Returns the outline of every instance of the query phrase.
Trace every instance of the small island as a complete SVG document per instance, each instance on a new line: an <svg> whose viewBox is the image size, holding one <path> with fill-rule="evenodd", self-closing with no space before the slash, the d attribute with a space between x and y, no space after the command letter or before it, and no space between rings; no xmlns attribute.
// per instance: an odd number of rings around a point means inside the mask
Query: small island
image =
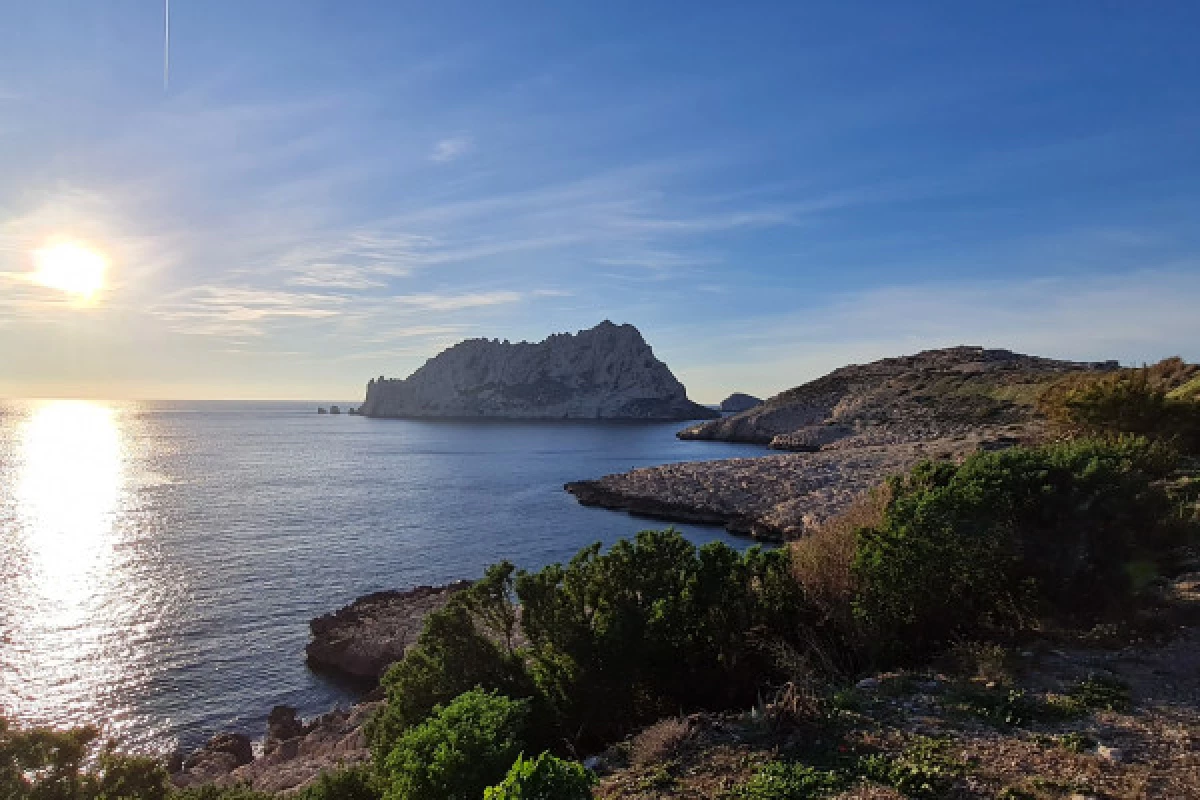
<svg viewBox="0 0 1200 800"><path fill-rule="evenodd" d="M716 419L718 412L689 400L685 388L653 351L634 325L617 325L607 320L576 334L555 334L538 343L478 339L466 340L444 351L403 380L382 378L370 381L359 413L369 417L413 417L678 421Z"/></svg>

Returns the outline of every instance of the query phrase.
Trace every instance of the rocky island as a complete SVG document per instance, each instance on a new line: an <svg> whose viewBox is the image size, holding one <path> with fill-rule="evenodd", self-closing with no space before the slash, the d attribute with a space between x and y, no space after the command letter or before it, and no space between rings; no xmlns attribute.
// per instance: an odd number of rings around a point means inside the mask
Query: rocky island
<svg viewBox="0 0 1200 800"><path fill-rule="evenodd" d="M379 379L370 381L360 413L369 417L402 417L648 420L675 421L713 419L718 413L688 399L686 390L662 361L658 360L636 327L606 321L576 334L555 334L538 343L475 339L462 342L433 357L406 379Z"/></svg>
<svg viewBox="0 0 1200 800"><path fill-rule="evenodd" d="M955 347L846 367L784 392L747 411L687 428L678 434L680 438L748 442L796 452L786 455L671 464L570 483L565 486L580 502L671 521L723 524L733 532L769 539L793 538L847 507L862 492L919 461L931 458L958 458L981 448L998 448L1039 437L1044 425L1033 406L1044 387L1072 372L1117 369L1117 362L1068 362L979 347Z"/></svg>

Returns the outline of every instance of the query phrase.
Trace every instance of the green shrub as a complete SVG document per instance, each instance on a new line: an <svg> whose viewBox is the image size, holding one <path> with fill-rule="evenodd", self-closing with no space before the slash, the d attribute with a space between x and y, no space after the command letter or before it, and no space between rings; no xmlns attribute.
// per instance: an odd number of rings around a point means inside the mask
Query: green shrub
<svg viewBox="0 0 1200 800"><path fill-rule="evenodd" d="M598 782L593 773L577 762L563 760L545 752L532 761L520 755L501 784L488 788L484 793L484 800L587 800L593 796L591 790Z"/></svg>
<svg viewBox="0 0 1200 800"><path fill-rule="evenodd" d="M528 698L536 692L522 659L513 648L515 613L511 595L513 565L506 562L489 567L483 579L453 597L447 607L428 616L416 646L399 662L388 669L381 682L388 699L386 706L368 723L367 733L378 761L385 757L405 730L425 719L437 705L448 703L460 695L480 686L499 691L511 697ZM494 627L501 620L501 630Z"/></svg>
<svg viewBox="0 0 1200 800"><path fill-rule="evenodd" d="M863 757L859 763L859 771L866 778L892 787L907 797L923 800L936 800L947 795L965 772L964 765L946 753L947 743L940 739L921 737L911 742L900 754L876 754Z"/></svg>
<svg viewBox="0 0 1200 800"><path fill-rule="evenodd" d="M381 764L381 777L387 786L384 796L388 800L478 800L485 788L500 781L523 748L529 703L477 689L462 694L445 707L437 706L425 721L404 731Z"/></svg>
<svg viewBox="0 0 1200 800"><path fill-rule="evenodd" d="M1200 405L1190 387L1196 380L1196 368L1175 357L1148 368L1122 370L1099 374L1089 373L1073 375L1047 388L1038 401L1038 409L1058 428L1073 435L1110 436L1133 434L1177 443L1187 450L1194 451L1200 444Z"/></svg>
<svg viewBox="0 0 1200 800"><path fill-rule="evenodd" d="M304 790L300 795L300 800L381 800L383 793L375 774L369 767L362 766L322 772L316 781Z"/></svg>
<svg viewBox="0 0 1200 800"><path fill-rule="evenodd" d="M4 718L0 718L0 797L35 800L165 800L170 790L169 778L161 763L155 759L122 755L107 747L97 751L98 730L92 726L60 731L39 728L22 731L11 729Z"/></svg>
<svg viewBox="0 0 1200 800"><path fill-rule="evenodd" d="M1068 696L1086 710L1129 711L1132 707L1132 693L1129 685L1117 677L1100 674L1091 676L1071 689Z"/></svg>
<svg viewBox="0 0 1200 800"><path fill-rule="evenodd" d="M1048 614L1097 611L1124 601L1130 589L1125 566L1135 553L1165 547L1168 501L1156 482L1175 465L1168 451L1144 439L1126 437L1113 440L1081 440L1038 448L1020 448L972 455L961 465L927 462L891 482L891 497L881 525L859 531L854 567L861 588L855 609L860 622L875 633L875 644L884 656L922 655L950 640L992 630L1017 630Z"/></svg>
<svg viewBox="0 0 1200 800"><path fill-rule="evenodd" d="M749 781L725 794L731 800L805 800L822 797L842 790L848 787L852 780L840 772L819 769L803 764L787 762L771 762L760 769Z"/></svg>

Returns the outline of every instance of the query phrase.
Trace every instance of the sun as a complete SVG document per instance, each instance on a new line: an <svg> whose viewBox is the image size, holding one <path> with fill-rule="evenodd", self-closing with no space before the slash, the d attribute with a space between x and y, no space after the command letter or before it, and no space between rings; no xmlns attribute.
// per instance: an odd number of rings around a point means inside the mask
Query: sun
<svg viewBox="0 0 1200 800"><path fill-rule="evenodd" d="M107 260L98 253L76 244L62 243L38 250L34 254L36 270L31 277L34 282L42 286L60 290L85 301L92 299L103 286Z"/></svg>

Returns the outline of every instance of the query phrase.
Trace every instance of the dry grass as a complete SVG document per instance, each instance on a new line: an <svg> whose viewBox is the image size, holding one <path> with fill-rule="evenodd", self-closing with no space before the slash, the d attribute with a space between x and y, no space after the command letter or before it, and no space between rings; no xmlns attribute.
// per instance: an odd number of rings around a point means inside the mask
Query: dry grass
<svg viewBox="0 0 1200 800"><path fill-rule="evenodd" d="M692 735L692 726L686 718L666 718L645 729L632 738L630 745L630 761L636 767L643 767L670 761L677 757Z"/></svg>
<svg viewBox="0 0 1200 800"><path fill-rule="evenodd" d="M853 622L852 602L858 588L852 567L857 542L857 532L863 528L877 526L882 523L884 512L892 496L886 483L862 495L841 514L826 521L804 537L790 543L793 572L796 579L805 589L810 600L830 619L844 630L851 630Z"/></svg>

